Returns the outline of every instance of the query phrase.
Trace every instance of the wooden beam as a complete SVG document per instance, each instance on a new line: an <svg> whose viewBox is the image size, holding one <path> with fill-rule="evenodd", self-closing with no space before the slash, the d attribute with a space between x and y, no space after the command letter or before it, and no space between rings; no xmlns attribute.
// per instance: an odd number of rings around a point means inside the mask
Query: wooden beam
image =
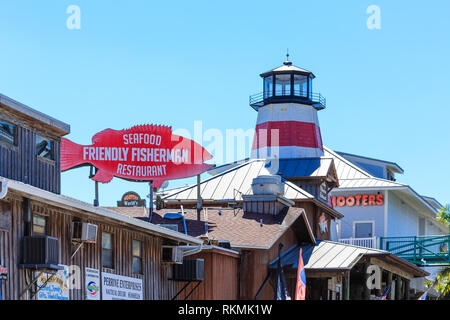
<svg viewBox="0 0 450 320"><path fill-rule="evenodd" d="M370 260L371 263L377 265L383 269L387 271L395 274L407 279L411 279L415 277L412 274L405 271L393 265L387 263L378 258L371 257Z"/></svg>

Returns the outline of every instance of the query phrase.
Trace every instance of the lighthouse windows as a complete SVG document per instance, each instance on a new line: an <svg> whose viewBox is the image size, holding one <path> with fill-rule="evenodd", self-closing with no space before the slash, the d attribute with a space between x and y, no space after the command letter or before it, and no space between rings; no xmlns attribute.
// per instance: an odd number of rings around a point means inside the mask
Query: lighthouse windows
<svg viewBox="0 0 450 320"><path fill-rule="evenodd" d="M273 76L269 76L264 78L264 98L269 98L273 96Z"/></svg>
<svg viewBox="0 0 450 320"><path fill-rule="evenodd" d="M302 75L294 75L294 95L296 96L307 97L308 87L308 81L309 77Z"/></svg>
<svg viewBox="0 0 450 320"><path fill-rule="evenodd" d="M280 75L276 75L275 82L275 95L278 96L286 96L291 95L291 74L278 74Z"/></svg>

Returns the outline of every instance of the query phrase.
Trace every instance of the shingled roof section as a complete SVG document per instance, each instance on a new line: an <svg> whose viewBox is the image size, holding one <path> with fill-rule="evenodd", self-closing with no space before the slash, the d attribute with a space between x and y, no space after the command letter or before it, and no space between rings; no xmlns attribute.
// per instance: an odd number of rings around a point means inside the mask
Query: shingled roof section
<svg viewBox="0 0 450 320"><path fill-rule="evenodd" d="M287 229L296 224L296 228L301 228L301 232L298 232L298 236L303 237L302 241L309 242L316 242L313 236L310 232L306 219L297 219L305 214L303 208L290 207L283 210L276 216L266 214L246 213L242 209L208 208L208 235L210 239L230 241L231 247L243 247L267 249L271 247ZM206 210L202 210L200 216L200 220L197 220L197 209L184 209L185 215L187 234L196 237L204 236L206 234L205 217ZM162 210L154 210L151 222L158 225L163 224L178 224L178 232L185 233L184 226L182 219L175 220L163 218L166 213L180 212L179 210L173 209L164 209ZM109 210L113 210L119 213L144 220L148 220L148 209L127 207L108 207ZM143 210L147 210L146 217L143 216Z"/></svg>

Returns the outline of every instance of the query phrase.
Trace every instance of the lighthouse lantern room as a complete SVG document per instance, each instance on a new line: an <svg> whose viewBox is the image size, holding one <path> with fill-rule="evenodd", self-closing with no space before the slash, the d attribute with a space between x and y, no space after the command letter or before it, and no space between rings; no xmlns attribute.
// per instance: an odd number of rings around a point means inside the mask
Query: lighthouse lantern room
<svg viewBox="0 0 450 320"><path fill-rule="evenodd" d="M318 93L312 93L312 81L315 77L313 73L307 70L294 66L291 61L287 60L279 67L260 75L263 79L263 92L255 95L250 96L250 106L255 109L258 113L255 135L252 147L252 158L270 158L293 159L323 156L323 148L319 124L317 115L317 111L326 108L326 100Z"/></svg>

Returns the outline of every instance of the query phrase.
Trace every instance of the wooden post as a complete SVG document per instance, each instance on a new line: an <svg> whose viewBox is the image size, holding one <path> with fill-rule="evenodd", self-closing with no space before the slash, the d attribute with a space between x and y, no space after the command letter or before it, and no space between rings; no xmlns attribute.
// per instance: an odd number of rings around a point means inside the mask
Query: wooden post
<svg viewBox="0 0 450 320"><path fill-rule="evenodd" d="M350 271L344 278L344 297L343 295L344 300L350 300Z"/></svg>
<svg viewBox="0 0 450 320"><path fill-rule="evenodd" d="M404 279L405 295L405 300L409 300L410 298L410 280L408 279Z"/></svg>
<svg viewBox="0 0 450 320"><path fill-rule="evenodd" d="M392 286L393 278L392 273L388 271L387 286L390 284L391 284L391 288L386 298L388 300L393 300L392 297L392 288L393 290Z"/></svg>
<svg viewBox="0 0 450 320"><path fill-rule="evenodd" d="M402 298L401 290L402 288L402 278L398 275L396 276L395 291L395 300L401 300Z"/></svg>
<svg viewBox="0 0 450 320"><path fill-rule="evenodd" d="M370 300L370 290L368 286L367 281L369 277L369 276L367 272L368 266L369 268L369 264L367 261L364 265L363 271L364 273L363 290L363 300Z"/></svg>

